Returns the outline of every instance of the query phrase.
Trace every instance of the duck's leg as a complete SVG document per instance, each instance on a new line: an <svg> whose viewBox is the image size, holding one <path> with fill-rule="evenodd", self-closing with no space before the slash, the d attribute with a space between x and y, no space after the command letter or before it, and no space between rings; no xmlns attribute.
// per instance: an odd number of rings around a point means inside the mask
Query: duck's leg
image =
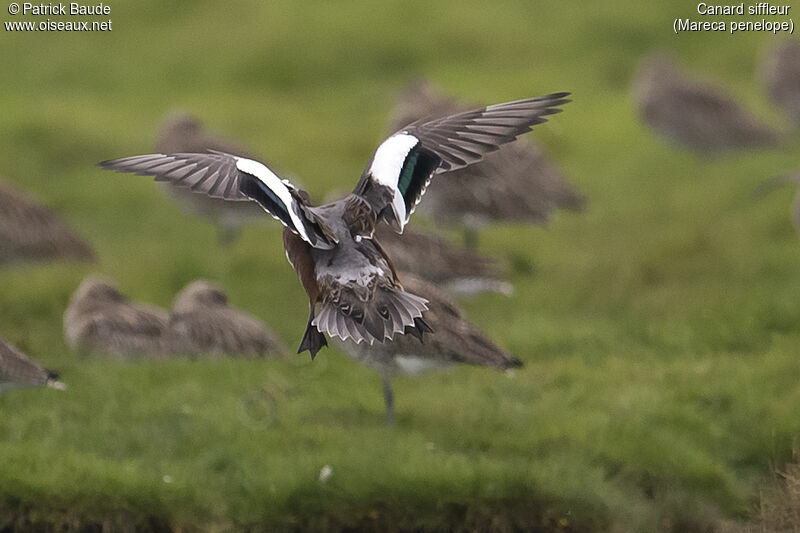
<svg viewBox="0 0 800 533"><path fill-rule="evenodd" d="M386 423L390 426L394 424L394 395L389 375L382 375L384 396L386 409Z"/></svg>
<svg viewBox="0 0 800 533"><path fill-rule="evenodd" d="M306 329L299 348L298 353L308 350L310 352L312 360L314 359L317 353L323 346L327 346L327 342L325 337L312 323L314 316L314 308L312 304Z"/></svg>

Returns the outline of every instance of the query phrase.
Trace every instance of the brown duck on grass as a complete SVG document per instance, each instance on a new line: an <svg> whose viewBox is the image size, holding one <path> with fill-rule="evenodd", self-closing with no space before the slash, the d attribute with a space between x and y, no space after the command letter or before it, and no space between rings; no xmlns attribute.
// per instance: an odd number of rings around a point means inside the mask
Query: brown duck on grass
<svg viewBox="0 0 800 533"><path fill-rule="evenodd" d="M59 375L43 367L5 339L0 335L0 393L16 388L37 387L45 386L61 390L66 388L64 384L58 380Z"/></svg>
<svg viewBox="0 0 800 533"><path fill-rule="evenodd" d="M717 87L696 80L681 72L673 61L667 56L657 54L645 57L640 64L633 83L634 97L641 119L657 133L685 148L706 153L735 149L776 146L779 138L776 131L763 123L741 106L729 95Z"/></svg>
<svg viewBox="0 0 800 533"><path fill-rule="evenodd" d="M88 243L80 237L56 214L6 183L0 182L0 264L27 261L65 258L83 260L94 260L94 252Z"/></svg>
<svg viewBox="0 0 800 533"><path fill-rule="evenodd" d="M382 374L387 423L391 425L394 421L394 396L391 384L391 377L398 374L414 375L459 363L488 367L502 371L523 366L522 362L495 344L476 326L466 320L462 311L434 285L407 273L399 273L405 290L427 299L428 309L423 316L434 332L425 335L424 340L410 335L397 335L393 342L376 343L372 345L335 339L335 346L350 357Z"/></svg>
<svg viewBox="0 0 800 533"><path fill-rule="evenodd" d="M373 154L352 194L338 201L320 206L311 206L307 195L257 161L219 152L204 154L152 154L105 161L101 166L114 170L152 176L208 195L233 201L255 201L285 225L284 244L287 255L309 297L310 313L299 351L309 350L313 357L327 342L324 334L357 344L375 345L389 342L405 335L421 337L432 330L422 316L428 307L424 298L405 291L386 253L374 237L376 225L385 222L401 233L432 177L477 163L489 153L546 120L546 116L559 112L558 106L566 104L567 92L490 106L437 119L419 121L408 125L381 143Z"/></svg>
<svg viewBox="0 0 800 533"><path fill-rule="evenodd" d="M165 343L170 352L185 354L213 353L231 355L285 356L288 352L287 348L276 334L263 323L245 312L229 307L226 294L220 285L199 279L187 285L175 298L165 336Z"/></svg>
<svg viewBox="0 0 800 533"><path fill-rule="evenodd" d="M521 139L505 145L495 152L487 154L480 162L454 171L445 179L431 182L420 210L440 223L454 223L465 227L465 243L471 248L477 247L477 230L488 222L495 221L534 223L546 223L556 209L582 210L586 199L574 189L542 148L530 139ZM395 129L416 120L461 112L471 108L474 104L446 96L433 84L424 80L417 80L406 87L400 94L394 109L390 128Z"/></svg>
<svg viewBox="0 0 800 533"><path fill-rule="evenodd" d="M168 154L177 153L199 153L215 150L250 159L258 159L255 155L235 140L224 137L205 128L199 119L183 112L174 111L169 114L160 127L155 146L157 152ZM221 199L205 195L192 194L190 189L166 185L167 192L184 211L204 217L212 221L217 226L219 242L226 245L234 242L238 237L242 227L248 223L265 220L262 209L256 204L249 202L227 202Z"/></svg>
<svg viewBox="0 0 800 533"><path fill-rule="evenodd" d="M165 310L155 306L133 302L123 295L111 280L99 277L87 277L72 296L64 315L64 329L66 341L70 347L96 353L126 356L161 354L165 351L162 340L169 318L169 313Z"/></svg>

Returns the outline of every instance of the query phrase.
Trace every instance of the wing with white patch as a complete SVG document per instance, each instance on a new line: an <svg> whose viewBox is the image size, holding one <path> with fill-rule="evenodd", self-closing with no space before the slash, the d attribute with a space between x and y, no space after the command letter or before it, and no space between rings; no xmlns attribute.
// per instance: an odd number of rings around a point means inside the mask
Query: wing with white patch
<svg viewBox="0 0 800 533"><path fill-rule="evenodd" d="M321 223L307 207L304 197L288 180L281 179L266 166L257 161L220 152L204 154L195 153L153 154L129 157L101 162L100 166L112 170L152 176L158 181L166 181L176 186L189 188L193 191L217 198L234 201L255 201L265 210L310 244L320 248L331 248L333 244L322 230Z"/></svg>
<svg viewBox="0 0 800 533"><path fill-rule="evenodd" d="M436 174L455 170L480 161L484 156L529 131L533 126L548 121L543 117L562 111L557 107L570 102L566 98L570 93L563 92L540 97L494 105L437 119L414 122L388 138L377 148L354 191L367 199L377 214L400 232L422 196L431 178Z"/></svg>

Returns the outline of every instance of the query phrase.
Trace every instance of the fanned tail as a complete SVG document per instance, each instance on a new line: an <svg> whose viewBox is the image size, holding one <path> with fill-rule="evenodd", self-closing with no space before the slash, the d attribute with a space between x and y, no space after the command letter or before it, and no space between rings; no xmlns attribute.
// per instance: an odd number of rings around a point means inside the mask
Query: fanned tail
<svg viewBox="0 0 800 533"><path fill-rule="evenodd" d="M391 340L395 335L411 333L421 339L423 333L433 331L422 318L422 313L428 309L427 300L396 287L379 287L372 298L366 301L358 296L358 292L348 287L342 287L337 297L324 301L319 313L311 323L318 331L346 341L350 340L358 344L365 342L369 344Z"/></svg>
<svg viewBox="0 0 800 533"><path fill-rule="evenodd" d="M423 337L424 333L433 333L434 330L431 327L423 318L415 318L413 326L407 326L405 329L404 334L410 334L417 338L421 343L425 343Z"/></svg>

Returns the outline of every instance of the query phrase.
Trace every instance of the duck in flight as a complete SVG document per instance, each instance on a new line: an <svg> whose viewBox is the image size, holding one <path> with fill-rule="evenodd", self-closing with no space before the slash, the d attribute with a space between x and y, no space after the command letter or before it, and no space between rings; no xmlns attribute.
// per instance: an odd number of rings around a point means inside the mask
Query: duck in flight
<svg viewBox="0 0 800 533"><path fill-rule="evenodd" d="M283 240L287 257L309 297L310 313L298 353L308 350L312 357L327 343L325 335L357 344L390 341L397 335L412 335L422 340L423 334L432 331L422 315L428 308L426 299L405 291L390 259L374 236L376 226L384 221L400 234L433 177L471 165L538 124L548 121L545 117L559 112L569 93L562 92L485 107L441 118L413 122L384 140L374 152L353 192L340 200L320 206L311 206L308 195L258 161L221 152L140 155L101 162L102 168L148 176L215 197L233 201L254 201L285 225Z"/></svg>

